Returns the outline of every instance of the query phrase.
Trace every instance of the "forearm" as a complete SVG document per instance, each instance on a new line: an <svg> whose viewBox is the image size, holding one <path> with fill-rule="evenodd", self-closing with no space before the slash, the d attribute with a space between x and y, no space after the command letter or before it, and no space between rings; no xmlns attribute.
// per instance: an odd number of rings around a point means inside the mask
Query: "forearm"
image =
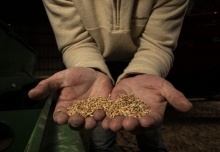
<svg viewBox="0 0 220 152"><path fill-rule="evenodd" d="M103 73L109 76L109 77L112 81L114 84L114 81L106 65L102 55L100 53L96 48L97 47L89 46L85 47L85 46L83 47L75 48L69 47L64 51L63 55L63 59L64 63L67 68L76 67L85 67L92 68L98 70Z"/></svg>
<svg viewBox="0 0 220 152"><path fill-rule="evenodd" d="M173 0L162 0L164 1L159 1L155 4L151 14L142 34L139 39L140 44L136 53L130 63L128 67L125 69L123 74L118 78L117 82L131 74L138 74L136 73L145 74L143 73L156 75L162 77L166 77L172 65L174 59L173 52L177 45L177 43L182 24L188 3L188 0L171 1Z"/></svg>
<svg viewBox="0 0 220 152"><path fill-rule="evenodd" d="M94 68L98 69L104 73L109 76L109 77L113 82L113 80L105 63L104 59L99 50L94 40L89 33L84 27L81 20L79 15L72 1L64 0L63 1L57 0L43 0L46 11L52 27L54 32L59 50L63 55L63 60L66 67L69 68L78 66Z"/></svg>

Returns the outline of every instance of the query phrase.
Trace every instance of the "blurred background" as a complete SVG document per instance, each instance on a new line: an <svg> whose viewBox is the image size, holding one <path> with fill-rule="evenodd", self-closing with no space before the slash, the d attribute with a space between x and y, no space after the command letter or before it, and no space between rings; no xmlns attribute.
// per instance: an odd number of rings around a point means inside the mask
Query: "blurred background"
<svg viewBox="0 0 220 152"><path fill-rule="evenodd" d="M64 67L61 59L61 55L58 51L53 33L45 11L42 2L43 1L35 0L30 1L26 0L20 2L15 0L11 0L6 2L0 6L0 19L5 23L11 27L21 38L37 52L37 60L34 73L34 77L43 76L47 76L51 75L60 70L64 69Z"/></svg>

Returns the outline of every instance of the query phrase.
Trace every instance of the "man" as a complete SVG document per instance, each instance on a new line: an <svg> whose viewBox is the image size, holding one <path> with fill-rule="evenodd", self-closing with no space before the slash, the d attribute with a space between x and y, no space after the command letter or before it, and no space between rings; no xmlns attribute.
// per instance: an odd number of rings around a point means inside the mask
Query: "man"
<svg viewBox="0 0 220 152"><path fill-rule="evenodd" d="M56 38L59 49L63 55L63 60L67 69L59 72L44 81L40 82L38 86L29 92L29 96L34 99L39 99L45 97L53 91L59 90L59 94L57 103L54 114L54 121L60 124L64 124L69 123L74 129L82 126L86 129L91 131L91 151L113 151L114 139L116 135L114 132L124 129L129 131L137 135L137 140L141 151L166 151L162 142L160 129L167 101L178 110L183 111L187 111L191 109L192 105L185 97L168 82L164 78L168 73L172 65L173 59L173 51L176 46L182 23L186 10L188 4L187 0L112 0L44 0L44 4ZM66 114L67 110L66 107L70 106L74 101L82 99L98 97L99 96L106 97L110 94L114 101L119 95L124 94L130 95L133 93L137 97L143 100L151 108L149 114L138 119L130 117L119 116L113 119L106 117L103 110L98 110L94 112L94 116L85 119L77 113L70 117ZM118 76L117 80L113 78L106 63L118 63L129 63L122 73Z"/></svg>

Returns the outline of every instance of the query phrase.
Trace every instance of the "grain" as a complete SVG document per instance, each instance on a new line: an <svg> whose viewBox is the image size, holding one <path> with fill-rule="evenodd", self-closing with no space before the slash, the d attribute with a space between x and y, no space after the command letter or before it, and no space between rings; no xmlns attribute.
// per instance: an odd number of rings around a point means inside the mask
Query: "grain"
<svg viewBox="0 0 220 152"><path fill-rule="evenodd" d="M71 107L67 107L68 112L67 112L69 116L74 115L72 114L79 113L82 117L86 118L92 116L93 116L93 112L100 109L105 111L107 117L112 118L114 118L118 116L123 116L127 117L130 116L134 117L139 118L143 116L148 114L150 112L149 110L149 106L146 105L143 101L138 98L136 98L133 94L131 95L127 95L123 94L117 98L116 101L110 99L110 95L106 98L102 97L92 98L81 100L76 101Z"/></svg>

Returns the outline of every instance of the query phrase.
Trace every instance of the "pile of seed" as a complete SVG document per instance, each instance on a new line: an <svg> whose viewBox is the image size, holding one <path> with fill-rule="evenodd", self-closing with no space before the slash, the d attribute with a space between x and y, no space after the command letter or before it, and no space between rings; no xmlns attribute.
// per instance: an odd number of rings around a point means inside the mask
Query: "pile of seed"
<svg viewBox="0 0 220 152"><path fill-rule="evenodd" d="M68 110L68 112L67 112L69 116L73 115L76 113L78 113L85 118L91 116L93 116L93 112L100 109L104 110L106 114L109 118L114 118L117 116L123 116L127 117L128 116L132 116L138 118L139 118L149 113L149 106L146 105L143 101L138 98L134 97L134 95L126 95L124 94L119 97L118 97L116 101L110 99L110 94L108 98L101 97L85 99L86 100L79 100L75 102L74 103L72 106L67 108Z"/></svg>

